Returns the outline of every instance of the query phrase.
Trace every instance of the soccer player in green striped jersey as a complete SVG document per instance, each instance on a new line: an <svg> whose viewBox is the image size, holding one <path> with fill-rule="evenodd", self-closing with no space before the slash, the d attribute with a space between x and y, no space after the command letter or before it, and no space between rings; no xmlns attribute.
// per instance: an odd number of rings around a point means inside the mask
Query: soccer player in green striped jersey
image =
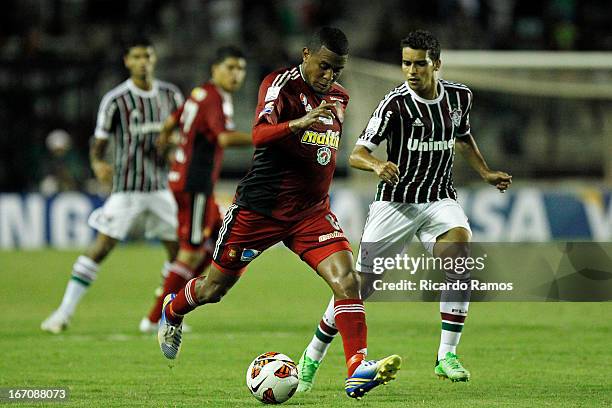
<svg viewBox="0 0 612 408"><path fill-rule="evenodd" d="M100 263L105 259L119 241L123 240L135 229L144 227L146 238L159 238L166 248L169 262L164 265L162 275L175 258L178 250L176 239L177 217L176 203L167 186L167 165L163 157L158 155L155 144L165 119L183 103L183 96L175 85L154 79L154 70L157 58L151 43L147 38L136 38L124 44L124 64L130 74L130 78L115 87L102 98L97 117L97 123L90 155L92 168L97 179L103 184L112 184L112 192L102 207L93 211L88 224L98 232L96 240L74 263L61 305L41 325L42 330L56 334L66 329L81 299L97 276ZM110 140L113 144L113 164L109 163L104 157Z"/></svg>
<svg viewBox="0 0 612 408"><path fill-rule="evenodd" d="M439 42L430 32L420 30L410 33L402 42L402 68L406 81L391 91L382 99L359 138L350 158L351 167L374 172L380 179L363 233L356 268L361 274L361 295L364 300L373 291L372 282L381 276L374 274L372 260L376 257L395 257L416 235L433 257L458 259L469 256L470 227L466 216L457 201L457 196L452 179L452 167L456 150L460 151L464 157L485 182L494 186L502 193L510 186L512 177L507 173L489 169L471 133L469 118L474 96L467 86L437 78L437 73L441 66ZM437 376L455 381L469 381L470 374L457 358L456 351L468 311L470 295L469 289L464 291L442 290L440 299L441 335L434 372ZM329 305L299 363L300 384L297 391L308 391L312 387L315 374L330 344L337 332L332 311ZM469 273L447 268L445 282L470 282ZM371 154L383 140L387 140L387 160L380 161Z"/></svg>

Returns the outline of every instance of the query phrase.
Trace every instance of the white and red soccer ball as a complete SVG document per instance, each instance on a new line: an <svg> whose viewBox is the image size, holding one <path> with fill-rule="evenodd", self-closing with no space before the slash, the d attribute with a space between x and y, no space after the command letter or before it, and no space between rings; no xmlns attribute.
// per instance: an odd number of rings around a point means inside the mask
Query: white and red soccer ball
<svg viewBox="0 0 612 408"><path fill-rule="evenodd" d="M297 389L298 383L298 374L297 367L292 359L285 355L277 352L267 352L255 358L247 369L246 376L246 383L252 395L260 401L267 404L279 404L284 402L291 398Z"/></svg>

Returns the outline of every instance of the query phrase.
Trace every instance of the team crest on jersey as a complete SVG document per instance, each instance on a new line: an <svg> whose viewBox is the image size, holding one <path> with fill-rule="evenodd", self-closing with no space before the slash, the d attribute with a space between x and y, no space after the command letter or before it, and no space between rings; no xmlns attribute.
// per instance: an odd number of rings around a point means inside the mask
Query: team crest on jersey
<svg viewBox="0 0 612 408"><path fill-rule="evenodd" d="M450 115L452 122L455 127L459 127L459 126L461 122L462 114L462 110L458 108L451 111L450 110Z"/></svg>
<svg viewBox="0 0 612 408"><path fill-rule="evenodd" d="M332 155L331 149L327 147L322 147L318 149L317 154L317 162L321 165L326 165L330 162Z"/></svg>

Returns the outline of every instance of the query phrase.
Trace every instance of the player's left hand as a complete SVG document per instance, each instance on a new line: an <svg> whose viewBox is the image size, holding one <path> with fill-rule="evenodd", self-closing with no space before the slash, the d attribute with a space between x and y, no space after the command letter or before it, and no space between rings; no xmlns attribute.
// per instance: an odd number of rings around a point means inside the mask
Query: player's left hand
<svg viewBox="0 0 612 408"><path fill-rule="evenodd" d="M502 194L509 188L512 183L512 176L505 172L501 171L492 171L490 170L483 175L483 179L488 183L495 186Z"/></svg>

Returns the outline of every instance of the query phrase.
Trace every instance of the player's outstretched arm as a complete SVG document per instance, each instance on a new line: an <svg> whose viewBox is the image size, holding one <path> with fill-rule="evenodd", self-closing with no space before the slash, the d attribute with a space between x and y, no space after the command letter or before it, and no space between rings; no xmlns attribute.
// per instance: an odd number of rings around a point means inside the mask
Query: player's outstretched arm
<svg viewBox="0 0 612 408"><path fill-rule="evenodd" d="M224 132L219 134L217 140L219 145L223 148L229 147L248 146L252 145L252 138L251 134L242 132L232 131Z"/></svg>
<svg viewBox="0 0 612 408"><path fill-rule="evenodd" d="M456 147L467 161L473 169L477 171L484 181L496 187L502 193L509 188L512 182L512 176L505 172L492 170L488 166L478 148L474 139L470 133L467 136L456 139Z"/></svg>
<svg viewBox="0 0 612 408"><path fill-rule="evenodd" d="M399 181L399 169L395 163L388 161L382 161L378 159L365 147L361 145L356 145L349 158L349 163L352 167L357 169L375 172L380 179L391 185L396 185Z"/></svg>
<svg viewBox="0 0 612 408"><path fill-rule="evenodd" d="M108 139L103 139L95 138L90 150L90 157L91 167L97 180L103 184L108 184L112 183L113 171L111 164L104 160L104 156L108 143Z"/></svg>

